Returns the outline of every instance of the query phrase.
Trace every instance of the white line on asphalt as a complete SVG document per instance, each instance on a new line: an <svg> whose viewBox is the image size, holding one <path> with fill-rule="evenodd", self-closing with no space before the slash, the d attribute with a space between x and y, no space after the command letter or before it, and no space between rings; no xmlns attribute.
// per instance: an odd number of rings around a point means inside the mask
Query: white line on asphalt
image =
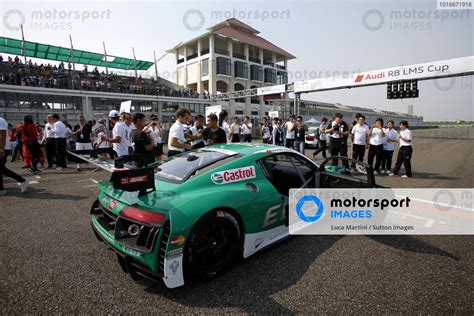
<svg viewBox="0 0 474 316"><path fill-rule="evenodd" d="M474 209L473 208L457 206L456 205L452 205L445 203L436 203L437 205L442 206L468 211L474 211ZM410 200L418 201L419 202L423 202L434 206L434 201L425 200L423 199L414 198L410 197ZM405 196L396 195L396 197L404 198Z"/></svg>
<svg viewBox="0 0 474 316"><path fill-rule="evenodd" d="M395 211L389 210L388 212L400 215L402 215L403 218L410 217L420 219L426 221L426 223L422 226L427 227L432 227L435 220L428 218L412 215L408 215L405 213L403 213Z"/></svg>
<svg viewBox="0 0 474 316"><path fill-rule="evenodd" d="M92 185L83 186L84 188L91 187L97 187L96 184L92 184Z"/></svg>

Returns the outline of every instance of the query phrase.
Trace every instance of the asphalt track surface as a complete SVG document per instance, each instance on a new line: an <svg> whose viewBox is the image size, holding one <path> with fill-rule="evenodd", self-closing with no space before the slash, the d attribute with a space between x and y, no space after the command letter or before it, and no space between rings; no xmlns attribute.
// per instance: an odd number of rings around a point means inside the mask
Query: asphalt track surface
<svg viewBox="0 0 474 316"><path fill-rule="evenodd" d="M92 232L87 213L97 193L94 181L110 176L105 172L93 173L89 169L80 173L73 170L63 171L46 171L39 177L28 175L29 181L35 181L27 194L20 194L16 183L6 180L8 195L0 197L0 223L1 255L0 290L1 314L36 313L194 313L251 313L282 314L305 313L368 313L373 314L388 313L473 314L474 238L470 236L304 236L291 238L246 260L241 260L222 276L207 282L195 281L180 288L171 290L148 281L134 281L121 270L113 252L97 241ZM377 177L378 182L394 187L472 187L474 182L474 128L417 131L413 163L414 177L410 179ZM26 175L18 162L8 166Z"/></svg>

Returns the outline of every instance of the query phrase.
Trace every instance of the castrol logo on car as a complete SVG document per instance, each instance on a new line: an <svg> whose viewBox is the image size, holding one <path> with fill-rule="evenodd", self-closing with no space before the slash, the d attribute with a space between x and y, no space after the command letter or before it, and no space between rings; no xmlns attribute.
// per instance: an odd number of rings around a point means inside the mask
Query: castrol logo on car
<svg viewBox="0 0 474 316"><path fill-rule="evenodd" d="M248 179L256 178L256 175L254 166L249 166L240 168L222 171L211 174L211 179L213 183L218 185L236 182Z"/></svg>

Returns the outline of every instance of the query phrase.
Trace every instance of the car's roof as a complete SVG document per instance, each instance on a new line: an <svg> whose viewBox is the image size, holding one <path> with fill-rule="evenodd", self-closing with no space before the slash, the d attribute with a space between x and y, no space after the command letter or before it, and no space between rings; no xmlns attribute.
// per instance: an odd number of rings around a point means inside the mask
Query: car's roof
<svg viewBox="0 0 474 316"><path fill-rule="evenodd" d="M211 150L213 149L218 150L225 150L230 152L234 152L246 156L251 155L260 152L277 152L286 151L290 152L292 150L285 147L270 145L271 144L255 143L232 143L230 144L220 144L207 147L205 148Z"/></svg>

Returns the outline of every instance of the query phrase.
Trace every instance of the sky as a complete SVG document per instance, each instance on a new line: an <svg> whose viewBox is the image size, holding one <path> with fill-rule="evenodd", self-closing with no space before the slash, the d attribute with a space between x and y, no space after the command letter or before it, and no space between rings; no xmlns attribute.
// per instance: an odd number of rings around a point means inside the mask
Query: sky
<svg viewBox="0 0 474 316"><path fill-rule="evenodd" d="M125 57L132 57L132 46L138 59L153 61L153 50L159 58L177 44L205 33L207 28L229 18L234 17L260 31L259 35L296 56L288 65L290 82L298 80L328 77L345 73L354 73L403 65L414 64L474 55L473 35L474 25L474 10L438 10L436 0L388 1L259 1L112 1L6 1L0 0L0 35L21 39L20 25L23 21L25 40L70 47L70 34L75 48L102 53L104 40L108 54ZM409 104L413 104L414 114L423 116L425 121L442 120L474 120L473 76L419 82L420 97L416 99L386 100L386 85L346 90L303 94L302 99L313 100L402 112L406 112ZM168 54L158 62L159 75L175 82L176 57ZM154 76L153 67L142 75Z"/></svg>

